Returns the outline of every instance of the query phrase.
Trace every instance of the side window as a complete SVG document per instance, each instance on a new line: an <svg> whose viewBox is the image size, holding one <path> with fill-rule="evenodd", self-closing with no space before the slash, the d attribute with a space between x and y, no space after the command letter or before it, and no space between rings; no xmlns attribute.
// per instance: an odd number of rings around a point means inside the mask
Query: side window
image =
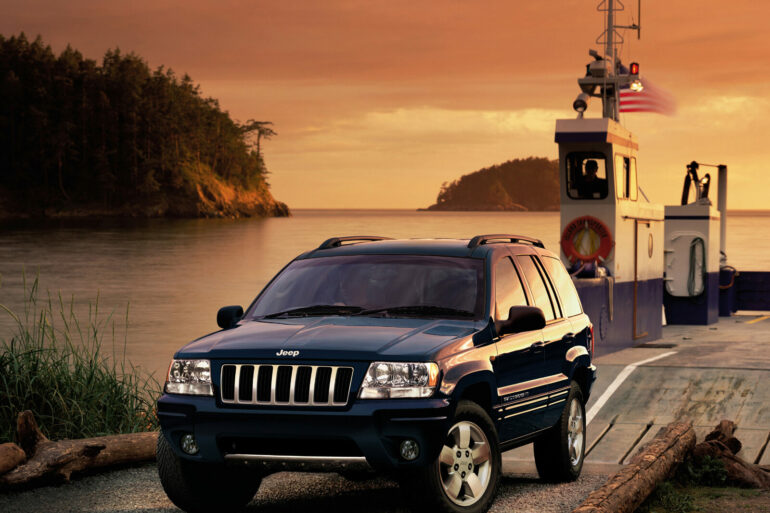
<svg viewBox="0 0 770 513"><path fill-rule="evenodd" d="M575 199L605 199L608 194L608 186L606 164L606 158L604 154L599 152L572 152L567 155L567 163L566 167L567 177L568 197Z"/></svg>
<svg viewBox="0 0 770 513"><path fill-rule="evenodd" d="M509 311L512 306L526 305L527 301L520 278L510 258L504 258L495 265L495 291L497 310L496 316L498 320L507 320L509 316Z"/></svg>
<svg viewBox="0 0 770 513"><path fill-rule="evenodd" d="M625 198L626 181L625 160L622 155L615 155L615 165L614 170L616 189L616 196L620 199Z"/></svg>
<svg viewBox="0 0 770 513"><path fill-rule="evenodd" d="M563 310L566 317L570 317L582 313L581 304L576 290L573 281L560 261L554 258L544 257L542 261L559 293Z"/></svg>
<svg viewBox="0 0 770 513"><path fill-rule="evenodd" d="M520 266L531 291L535 305L543 310L546 321L553 320L555 317L554 308L545 283L535 263L530 256L524 255L515 257Z"/></svg>
<svg viewBox="0 0 770 513"><path fill-rule="evenodd" d="M637 201L638 190L636 172L636 159L627 157L620 155L615 155L615 171L616 194L619 199L627 198L633 201Z"/></svg>
<svg viewBox="0 0 770 513"><path fill-rule="evenodd" d="M543 265L537 257L531 257L536 263L537 268L538 268L545 283L557 318L561 318L564 317L561 306L558 300L558 296L554 288L554 285L551 278L549 278L543 266Z"/></svg>

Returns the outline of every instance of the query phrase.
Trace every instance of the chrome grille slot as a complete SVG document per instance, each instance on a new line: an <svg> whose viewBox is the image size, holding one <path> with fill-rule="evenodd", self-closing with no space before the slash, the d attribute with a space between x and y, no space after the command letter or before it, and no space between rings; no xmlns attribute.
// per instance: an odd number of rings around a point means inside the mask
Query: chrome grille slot
<svg viewBox="0 0 770 513"><path fill-rule="evenodd" d="M343 406L347 404L353 375L353 367L299 365L242 364L226 364L221 367L220 396L223 403L234 404L307 406Z"/></svg>

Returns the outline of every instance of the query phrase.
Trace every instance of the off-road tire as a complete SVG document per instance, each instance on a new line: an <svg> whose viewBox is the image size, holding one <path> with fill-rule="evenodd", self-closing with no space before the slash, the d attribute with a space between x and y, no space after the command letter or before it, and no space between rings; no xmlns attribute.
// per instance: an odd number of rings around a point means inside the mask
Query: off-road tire
<svg viewBox="0 0 770 513"><path fill-rule="evenodd" d="M464 400L459 402L450 426L456 426L461 423L471 423L482 431L488 442L489 453L487 461L489 462L488 472L489 478L487 486L480 499L468 506L459 505L450 500L444 488L440 465L441 455L427 466L405 474L399 478L400 485L406 498L416 511L437 511L447 513L484 513L489 509L496 495L499 484L501 472L501 454L499 448L498 436L494 425L487 412L479 405L471 401ZM479 467L475 466L472 472L477 472ZM449 441L450 433L446 433ZM472 466L476 463L467 463Z"/></svg>
<svg viewBox="0 0 770 513"><path fill-rule="evenodd" d="M582 392L578 384L573 381L564 407L558 422L544 434L534 441L535 462L540 479L550 482L567 482L576 480L580 475L584 461L586 444L585 406ZM569 446L570 432L570 412L574 401L579 415L578 421L581 435L580 449L571 455ZM574 456L579 453L579 458L575 464Z"/></svg>
<svg viewBox="0 0 770 513"><path fill-rule="evenodd" d="M235 468L219 465L186 461L177 456L164 435L160 433L158 437L157 450L157 466L161 483L169 499L179 508L189 513L200 513L218 511L237 511L244 508L253 498L261 484L261 477L256 471L246 468Z"/></svg>

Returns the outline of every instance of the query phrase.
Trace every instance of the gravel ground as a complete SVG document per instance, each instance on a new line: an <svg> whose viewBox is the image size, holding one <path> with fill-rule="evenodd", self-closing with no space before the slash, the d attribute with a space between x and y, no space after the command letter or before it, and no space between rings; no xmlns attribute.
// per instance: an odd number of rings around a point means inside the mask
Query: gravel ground
<svg viewBox="0 0 770 513"><path fill-rule="evenodd" d="M162 490L154 463L143 466L118 470L102 474L77 478L68 484L44 487L0 495L0 512L7 513L25 512L46 513L78 512L121 513L126 512L163 513L178 512ZM395 483L381 479L358 483L351 482L334 474L278 473L265 479L248 511L259 512L314 512L332 511L339 513L366 511L372 513L385 512L400 513L409 511L401 504L401 497ZM584 474L574 483L551 485L541 483L535 475L505 474L502 479L498 496L490 511L498 513L514 511L518 513L558 513L571 511L591 492L606 481L607 475Z"/></svg>

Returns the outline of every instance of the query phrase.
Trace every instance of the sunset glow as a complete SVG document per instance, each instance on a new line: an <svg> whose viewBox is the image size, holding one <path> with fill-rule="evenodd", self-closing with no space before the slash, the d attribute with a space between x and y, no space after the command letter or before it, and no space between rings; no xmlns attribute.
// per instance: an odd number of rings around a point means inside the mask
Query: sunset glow
<svg viewBox="0 0 770 513"><path fill-rule="evenodd" d="M343 0L272 2L266 1L106 2L37 0L28 2L3 1L0 33L7 36L24 32L33 39L38 33L59 53L68 43L97 61L109 47L142 55L152 68L163 65L190 76L238 120L271 120L278 134L263 148L273 194L293 208L418 208L433 203L441 184L477 169L517 157L558 155L553 138L555 119L575 117L571 107L588 53L603 25L594 0L564 0L554 3L493 0L402 1ZM677 203L686 164L692 160L729 165L730 181L729 209L767 209L770 112L768 89L770 46L764 26L768 5L747 0L664 3L643 1L642 40L628 33L622 55L624 62L639 61L642 75L673 94L679 106L675 117L631 113L621 118L640 141L640 184L653 202ZM586 115L599 115L595 104Z"/></svg>

